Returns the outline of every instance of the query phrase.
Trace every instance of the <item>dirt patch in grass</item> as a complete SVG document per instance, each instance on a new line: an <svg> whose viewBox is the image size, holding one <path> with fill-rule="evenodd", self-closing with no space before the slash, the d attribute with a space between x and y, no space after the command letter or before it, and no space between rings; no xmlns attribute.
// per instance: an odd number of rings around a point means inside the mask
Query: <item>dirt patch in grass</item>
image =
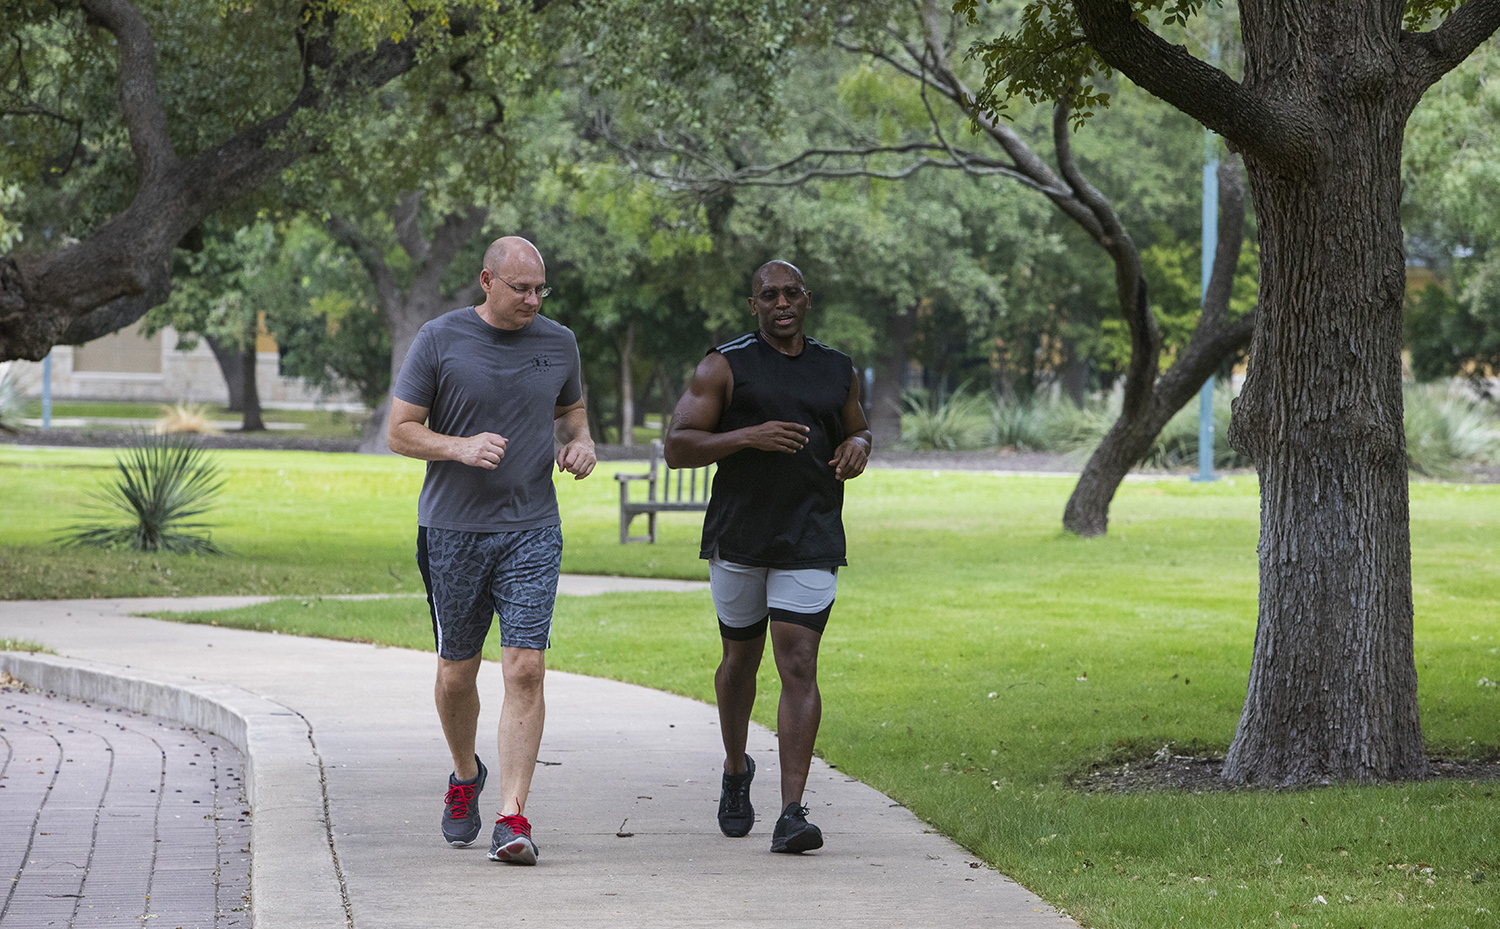
<svg viewBox="0 0 1500 929"><path fill-rule="evenodd" d="M1248 787L1230 784L1222 779L1224 756L1171 755L1091 771L1073 780L1071 786L1086 793L1135 793L1151 791L1177 791L1196 793L1238 790L1262 790L1267 788L1255 786ZM1480 781L1500 781L1500 760L1463 759L1433 756L1429 758L1430 771L1427 780Z"/></svg>

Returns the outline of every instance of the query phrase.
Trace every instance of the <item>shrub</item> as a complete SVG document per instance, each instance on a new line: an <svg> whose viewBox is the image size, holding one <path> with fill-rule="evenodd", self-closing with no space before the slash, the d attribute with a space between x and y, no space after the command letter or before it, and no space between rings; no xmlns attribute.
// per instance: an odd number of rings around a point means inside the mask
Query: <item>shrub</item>
<svg viewBox="0 0 1500 929"><path fill-rule="evenodd" d="M15 433L20 431L24 402L22 391L13 364L0 364L0 432Z"/></svg>
<svg viewBox="0 0 1500 929"><path fill-rule="evenodd" d="M1043 400L1033 399L1007 401L997 396L990 401L990 444L1003 448L1012 448L1022 451L1050 451L1056 448L1048 404Z"/></svg>
<svg viewBox="0 0 1500 929"><path fill-rule="evenodd" d="M162 551L189 554L223 554L207 535L197 533L210 525L194 520L209 510L210 501L223 487L218 466L191 437L177 434L143 436L140 443L115 459L121 475L92 496L106 512L117 520L102 518L69 527L58 540L65 545L116 548L124 547L146 552ZM122 511L127 518L123 524L108 511Z"/></svg>
<svg viewBox="0 0 1500 929"><path fill-rule="evenodd" d="M173 406L163 406L155 427L156 434L192 433L203 434L219 434L220 430L214 427L209 417L210 408L202 404L178 403Z"/></svg>
<svg viewBox="0 0 1500 929"><path fill-rule="evenodd" d="M985 402L983 398L968 394L965 387L961 387L940 402L925 388L908 388L902 392L903 412L901 446L921 450L961 450L981 447L985 441Z"/></svg>
<svg viewBox="0 0 1500 929"><path fill-rule="evenodd" d="M1500 422L1482 401L1475 401L1447 384L1409 384L1404 387L1405 414L1404 419L1408 467L1414 473L1435 477L1453 477L1462 464L1493 461L1500 456Z"/></svg>

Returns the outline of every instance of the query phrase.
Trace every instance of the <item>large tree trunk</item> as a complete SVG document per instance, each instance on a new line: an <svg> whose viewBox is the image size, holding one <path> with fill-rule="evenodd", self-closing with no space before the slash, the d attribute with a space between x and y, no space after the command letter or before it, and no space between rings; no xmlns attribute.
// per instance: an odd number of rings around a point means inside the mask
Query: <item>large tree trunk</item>
<svg viewBox="0 0 1500 929"><path fill-rule="evenodd" d="M628 447L634 445L635 397L632 364L633 360L636 324L634 320L630 320L627 325L620 344L620 444Z"/></svg>
<svg viewBox="0 0 1500 929"><path fill-rule="evenodd" d="M905 380L915 328L915 311L892 307L886 316L885 341L874 357L874 377L870 395L866 400L868 423L876 449L891 449L901 438L902 389Z"/></svg>
<svg viewBox="0 0 1500 929"><path fill-rule="evenodd" d="M252 432L265 431L258 391L257 370L257 347L253 337L246 341L245 346L241 353L242 394L243 404L241 432Z"/></svg>
<svg viewBox="0 0 1500 929"><path fill-rule="evenodd" d="M1247 157L1259 217L1262 267L1261 319L1252 344L1249 377L1235 407L1230 440L1254 460L1261 482L1260 610L1245 708L1226 762L1225 777L1234 782L1305 783L1326 779L1366 781L1421 776L1426 767L1417 703L1401 365L1404 256L1399 212L1401 144L1406 113L1386 100L1361 100L1352 94L1323 109L1330 122L1322 136L1328 149L1319 168L1302 174Z"/></svg>
<svg viewBox="0 0 1500 929"><path fill-rule="evenodd" d="M242 368L242 354L231 346L227 346L215 337L203 336L215 358L225 382L228 395L227 409L231 412L243 413L244 409L244 386Z"/></svg>
<svg viewBox="0 0 1500 929"><path fill-rule="evenodd" d="M334 238L353 251L371 278L392 340L391 383L393 390L405 358L422 325L450 309L484 299L477 279L456 294L443 294L441 282L462 246L479 232L488 216L488 209L472 205L456 208L441 219L430 241L422 234L419 223L422 198L420 192L408 192L399 198L392 217L398 241L411 258L414 269L410 284L403 290L397 282L394 271L385 261L383 249L363 234L358 225L340 216L331 216L326 225ZM388 454L387 429L392 397L390 390L374 411L364 430L360 452L375 454Z"/></svg>
<svg viewBox="0 0 1500 929"><path fill-rule="evenodd" d="M1399 212L1401 153L1405 122L1425 91L1500 28L1500 1L1468 0L1430 31L1403 30L1404 4L1243 2L1239 5L1246 60L1245 77L1239 82L1151 32L1128 5L1107 0L1071 0L1088 39L1103 60L1225 137L1245 157L1261 230L1261 297L1246 383L1231 420L1230 441L1255 462L1262 486L1259 615L1246 703L1224 770L1229 781L1293 784L1332 780L1373 781L1421 776L1426 767L1416 699L1408 501L1400 376L1401 314L1405 272Z"/></svg>
<svg viewBox="0 0 1500 929"><path fill-rule="evenodd" d="M391 373L391 388L372 414L364 430L359 452L373 454L388 454L387 430L393 390L404 359L422 325L454 307L439 293L416 294L409 290L388 303L382 303L382 314L390 331L392 344Z"/></svg>

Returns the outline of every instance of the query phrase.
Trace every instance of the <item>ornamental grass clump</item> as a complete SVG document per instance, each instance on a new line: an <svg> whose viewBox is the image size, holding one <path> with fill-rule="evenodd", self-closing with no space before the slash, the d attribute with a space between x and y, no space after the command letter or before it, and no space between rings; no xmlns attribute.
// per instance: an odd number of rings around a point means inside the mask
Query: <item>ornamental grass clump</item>
<svg viewBox="0 0 1500 929"><path fill-rule="evenodd" d="M25 398L19 384L19 380L11 363L0 364L0 432L15 433L20 431Z"/></svg>
<svg viewBox="0 0 1500 929"><path fill-rule="evenodd" d="M902 392L903 411L901 445L911 449L949 451L974 449L984 445L987 412L985 399L967 393L962 385L946 398L939 398L925 388L908 388Z"/></svg>
<svg viewBox="0 0 1500 929"><path fill-rule="evenodd" d="M215 427L211 421L209 407L202 404L178 403L173 406L162 406L160 415L155 424L155 432L159 434L178 433L196 433L208 435L220 435L220 430Z"/></svg>
<svg viewBox="0 0 1500 929"><path fill-rule="evenodd" d="M1407 448L1408 467L1411 472L1428 477L1451 478L1458 476L1465 465L1492 462L1500 458L1500 422L1487 403L1473 399L1451 384L1408 385L1404 387L1404 425Z"/></svg>
<svg viewBox="0 0 1500 929"><path fill-rule="evenodd" d="M104 512L95 520L69 527L59 539L64 545L203 555L224 553L203 531L211 525L195 519L208 511L212 500L224 486L218 464L189 436L181 434L143 435L139 444L115 458L120 474L114 481L92 495Z"/></svg>

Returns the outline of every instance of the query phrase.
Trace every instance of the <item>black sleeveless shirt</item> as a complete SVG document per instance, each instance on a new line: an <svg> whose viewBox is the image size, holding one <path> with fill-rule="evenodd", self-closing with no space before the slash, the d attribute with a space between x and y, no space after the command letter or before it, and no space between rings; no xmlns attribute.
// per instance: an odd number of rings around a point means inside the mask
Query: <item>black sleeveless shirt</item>
<svg viewBox="0 0 1500 929"><path fill-rule="evenodd" d="M841 517L844 485L835 479L831 458L844 439L843 408L849 398L853 368L850 357L805 336L803 352L787 357L765 342L757 330L714 348L726 358L733 376L732 397L714 431L725 432L770 421L795 422L810 426L809 443L794 454L745 449L719 460L705 519L700 556L751 566L783 568L830 568L847 564L845 538Z"/></svg>

